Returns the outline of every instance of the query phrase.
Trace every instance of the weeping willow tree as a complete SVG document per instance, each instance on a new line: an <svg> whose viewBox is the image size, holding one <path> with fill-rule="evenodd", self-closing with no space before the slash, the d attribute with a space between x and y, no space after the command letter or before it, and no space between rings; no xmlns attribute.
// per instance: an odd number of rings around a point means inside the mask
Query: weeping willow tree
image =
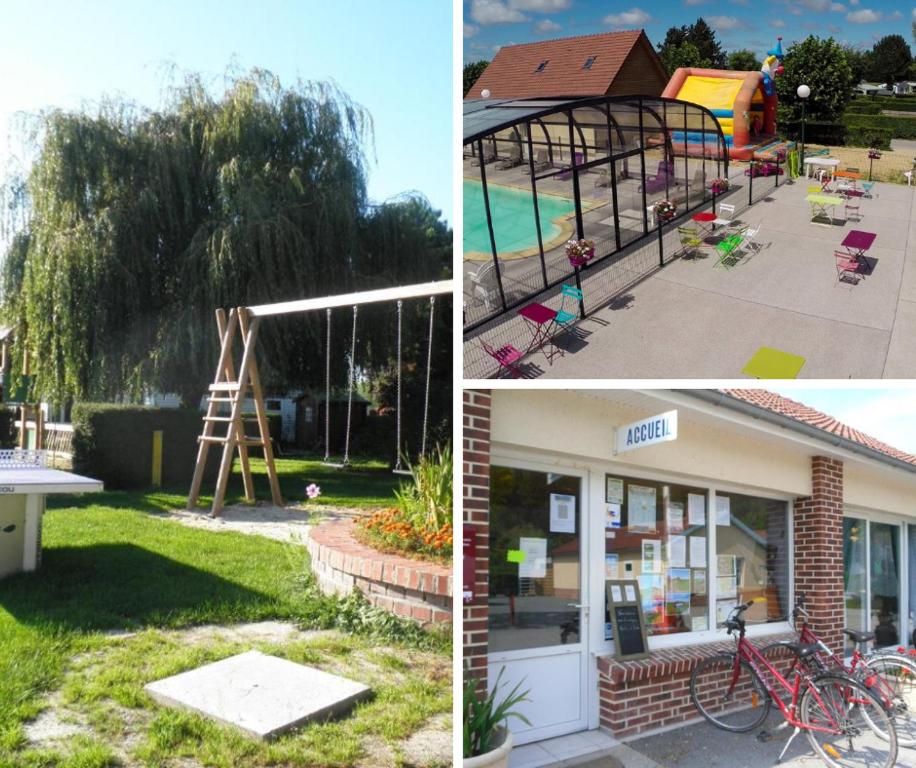
<svg viewBox="0 0 916 768"><path fill-rule="evenodd" d="M337 88L321 82L284 87L271 73L258 70L230 78L224 94L214 98L196 75L169 89L163 108L150 112L122 100L108 100L92 112L50 110L35 117L30 130L36 158L25 181L8 182L7 249L2 267L3 321L16 329L16 346L30 351L33 397L57 401L139 397L146 388L179 393L187 403L196 403L212 376L218 348L213 309L288 300L446 277L451 263L451 232L421 195L411 195L378 207L367 204L365 148L373 141L371 117ZM260 355L267 385L308 388L324 381L324 314L275 318L262 323ZM361 313L357 363L367 378L390 369L395 341L392 307L378 307ZM349 315L337 312L331 353L334 380L342 384L347 367ZM405 353L420 358L427 308L412 304L405 311ZM438 379L447 385L452 373L442 350L450 350L450 309L440 308Z"/></svg>

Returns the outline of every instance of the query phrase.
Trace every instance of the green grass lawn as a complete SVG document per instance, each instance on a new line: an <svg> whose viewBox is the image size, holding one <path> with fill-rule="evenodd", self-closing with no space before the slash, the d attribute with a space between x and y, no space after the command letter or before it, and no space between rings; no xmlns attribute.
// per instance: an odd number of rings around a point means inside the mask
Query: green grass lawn
<svg viewBox="0 0 916 768"><path fill-rule="evenodd" d="M162 518L156 513L184 505L184 497L175 493L122 493L60 498L44 517L44 562L39 572L0 580L0 768L54 766L65 768L117 765L124 759L134 765L372 765L371 746L382 744L397 765L402 741L436 714L446 718L451 710L451 651L448 636L427 634L354 598L343 601L317 593L303 548L254 536L198 530ZM351 718L307 728L268 745L254 742L196 716L158 708L141 690L146 683L252 647L347 675L371 685L376 697L358 707ZM323 487L325 504L377 506L386 503L395 479L372 472L355 488L340 472L286 459L280 463L288 498L302 498L306 481ZM231 641L190 643L181 630L201 624L229 625L264 620L290 620L305 628L337 628L336 634L318 633L284 644ZM44 708L51 695L91 730L60 748L34 749L27 743L23 726ZM136 632L127 638L112 636L112 629Z"/></svg>

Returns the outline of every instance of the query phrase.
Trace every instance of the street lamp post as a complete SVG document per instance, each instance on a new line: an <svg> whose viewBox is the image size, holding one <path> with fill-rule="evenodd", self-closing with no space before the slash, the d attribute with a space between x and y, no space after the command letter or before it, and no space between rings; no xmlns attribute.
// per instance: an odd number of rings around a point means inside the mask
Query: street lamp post
<svg viewBox="0 0 916 768"><path fill-rule="evenodd" d="M798 86L796 93L801 100L802 108L801 139L801 147L799 165L799 171L804 173L805 135L806 103L807 99L810 95L810 89L807 85L803 84Z"/></svg>

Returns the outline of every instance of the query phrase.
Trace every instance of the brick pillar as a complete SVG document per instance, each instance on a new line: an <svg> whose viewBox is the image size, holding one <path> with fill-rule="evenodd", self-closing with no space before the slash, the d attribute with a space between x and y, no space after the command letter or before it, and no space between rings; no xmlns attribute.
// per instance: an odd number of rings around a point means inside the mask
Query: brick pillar
<svg viewBox="0 0 916 768"><path fill-rule="evenodd" d="M843 461L815 455L812 460L812 496L795 500L795 595L804 592L812 628L835 652L842 649L844 621L843 584Z"/></svg>
<svg viewBox="0 0 916 768"><path fill-rule="evenodd" d="M490 419L491 397L488 390L463 390L463 523L476 529L476 574L474 600L463 607L463 667L486 685L488 638L488 606L489 530L490 456Z"/></svg>

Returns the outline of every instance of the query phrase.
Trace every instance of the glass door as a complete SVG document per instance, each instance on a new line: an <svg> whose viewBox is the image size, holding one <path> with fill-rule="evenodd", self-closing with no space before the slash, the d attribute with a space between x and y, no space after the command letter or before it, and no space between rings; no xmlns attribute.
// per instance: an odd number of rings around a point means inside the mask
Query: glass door
<svg viewBox="0 0 916 768"><path fill-rule="evenodd" d="M872 630L876 634L875 643L877 647L900 644L900 526L886 523L872 522L870 526L870 581Z"/></svg>
<svg viewBox="0 0 916 768"><path fill-rule="evenodd" d="M569 474L493 465L491 472L488 680L492 688L500 676L506 692L519 682L531 700L517 707L530 721L530 726L514 718L509 725L518 744L584 729L587 725L585 650L588 614L583 597L583 478Z"/></svg>
<svg viewBox="0 0 916 768"><path fill-rule="evenodd" d="M868 579L866 541L866 521L856 518L844 518L844 590L845 628L857 631L867 631L869 623L868 618L868 604L867 583ZM849 638L844 635L844 648L846 655L851 655L855 645Z"/></svg>

